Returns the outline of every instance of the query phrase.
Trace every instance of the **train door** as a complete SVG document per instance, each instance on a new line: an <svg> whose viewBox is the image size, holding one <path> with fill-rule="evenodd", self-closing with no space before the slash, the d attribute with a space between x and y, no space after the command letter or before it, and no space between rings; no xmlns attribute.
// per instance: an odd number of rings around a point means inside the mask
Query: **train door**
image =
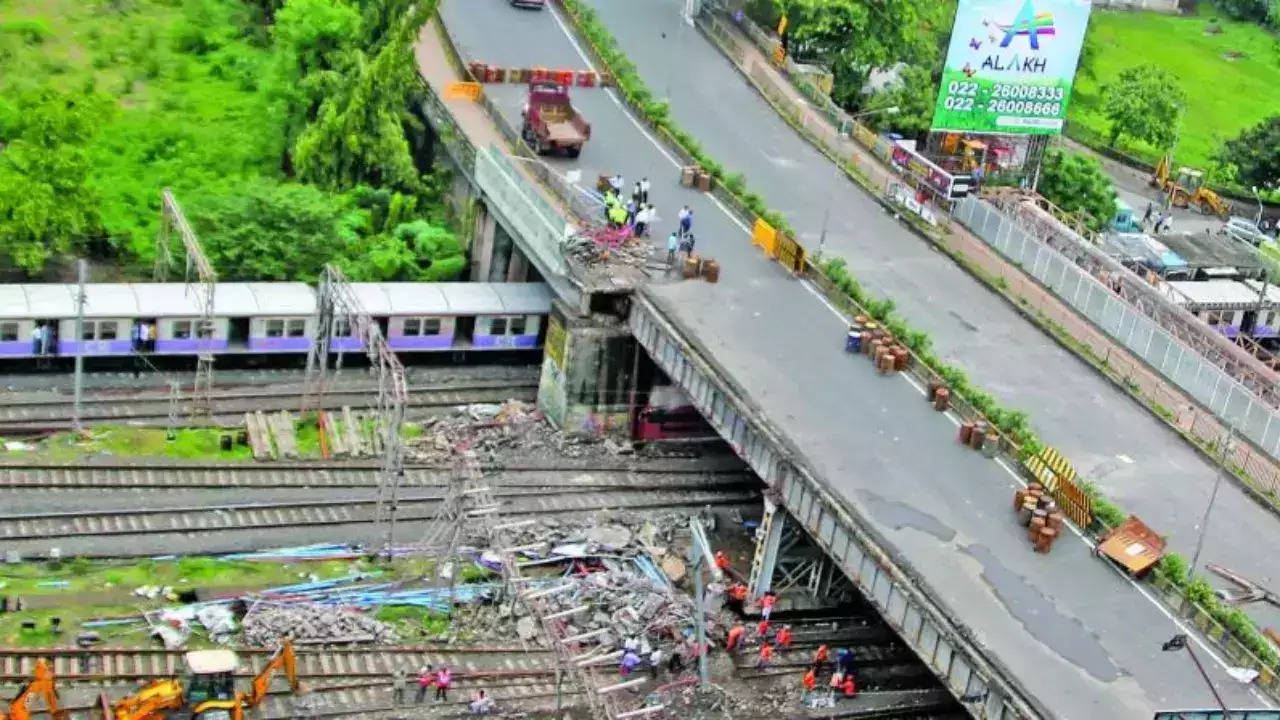
<svg viewBox="0 0 1280 720"><path fill-rule="evenodd" d="M462 343L470 343L474 331L476 320L475 316L458 316L455 320L454 346L457 347Z"/></svg>
<svg viewBox="0 0 1280 720"><path fill-rule="evenodd" d="M247 347L250 329L250 318L246 317L235 317L228 320L228 343L229 347L243 348Z"/></svg>
<svg viewBox="0 0 1280 720"><path fill-rule="evenodd" d="M389 329L389 317L380 317L376 319L382 339L386 340L390 337L388 333Z"/></svg>
<svg viewBox="0 0 1280 720"><path fill-rule="evenodd" d="M156 348L156 342L159 328L157 318L140 318L134 320L131 329L131 336L132 347L135 352L153 353Z"/></svg>
<svg viewBox="0 0 1280 720"><path fill-rule="evenodd" d="M57 348L59 324L57 320L39 319L35 321L31 337L33 354L42 357L56 354Z"/></svg>

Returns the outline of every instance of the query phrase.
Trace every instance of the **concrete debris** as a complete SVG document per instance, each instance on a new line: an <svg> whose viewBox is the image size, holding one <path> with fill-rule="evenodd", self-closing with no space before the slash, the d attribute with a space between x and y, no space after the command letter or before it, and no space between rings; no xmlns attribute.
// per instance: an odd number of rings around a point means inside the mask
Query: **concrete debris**
<svg viewBox="0 0 1280 720"><path fill-rule="evenodd" d="M399 643L398 635L391 626L359 613L321 605L303 604L284 606L260 604L251 608L242 621L243 641L250 646L275 647L286 637L298 643L349 642L367 642L386 645Z"/></svg>
<svg viewBox="0 0 1280 720"><path fill-rule="evenodd" d="M539 633L536 620L531 616L526 616L519 619L516 624L516 634L523 640L530 641L537 637Z"/></svg>
<svg viewBox="0 0 1280 720"><path fill-rule="evenodd" d="M631 542L633 536L627 528L616 525L606 525L589 528L584 532L587 542L603 549L621 549L627 547Z"/></svg>
<svg viewBox="0 0 1280 720"><path fill-rule="evenodd" d="M206 605L195 611L195 619L203 625L212 640L220 644L227 644L232 640L237 628L234 615L229 607L225 605Z"/></svg>

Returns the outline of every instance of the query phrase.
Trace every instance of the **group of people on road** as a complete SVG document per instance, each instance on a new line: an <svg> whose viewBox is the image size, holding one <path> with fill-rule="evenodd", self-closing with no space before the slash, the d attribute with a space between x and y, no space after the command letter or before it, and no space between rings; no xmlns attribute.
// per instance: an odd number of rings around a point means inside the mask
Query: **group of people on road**
<svg viewBox="0 0 1280 720"><path fill-rule="evenodd" d="M631 236L636 238L649 237L653 227L660 219L654 204L650 202L650 182L645 176L633 184L629 200L624 200L625 180L621 173L615 173L604 185L602 180L605 218L610 227L615 229L630 228ZM667 261L668 269L674 266L677 253L682 253L687 257L693 254L695 241L692 231L693 210L686 204L678 213L676 229L667 238Z"/></svg>

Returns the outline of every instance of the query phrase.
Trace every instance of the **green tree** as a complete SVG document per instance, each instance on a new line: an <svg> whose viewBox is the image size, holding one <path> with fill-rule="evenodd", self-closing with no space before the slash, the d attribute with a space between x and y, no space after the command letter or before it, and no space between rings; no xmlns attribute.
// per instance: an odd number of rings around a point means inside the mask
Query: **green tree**
<svg viewBox="0 0 1280 720"><path fill-rule="evenodd" d="M902 69L899 84L885 91L876 94L864 108L865 113L881 108L898 107L898 113L884 112L866 115L865 121L878 130L889 129L909 137L926 133L931 125L936 100L937 86L933 73L928 67L910 66Z"/></svg>
<svg viewBox="0 0 1280 720"><path fill-rule="evenodd" d="M939 26L946 4L921 0L883 0L872 3L855 0L778 0L780 11L789 16L789 52L803 61L817 60L829 66L835 78L833 100L846 107L859 108L863 100L862 90L872 70L898 64L930 66L936 57L935 29Z"/></svg>
<svg viewBox="0 0 1280 720"><path fill-rule="evenodd" d="M1101 230L1116 214L1116 193L1109 178L1104 173L1095 159L1083 155L1055 149L1046 152L1043 160L1038 187L1039 193L1065 211L1083 215L1086 225L1095 230Z"/></svg>
<svg viewBox="0 0 1280 720"><path fill-rule="evenodd" d="M1218 156L1219 161L1235 168L1236 178L1242 185L1271 188L1280 187L1280 115L1274 115L1244 130L1235 138L1225 142Z"/></svg>
<svg viewBox="0 0 1280 720"><path fill-rule="evenodd" d="M424 189L405 128L420 132L421 119L411 111L421 93L412 47L418 30L433 10L434 2L415 3L405 14L385 44L372 57L355 50L343 85L321 103L315 120L300 133L294 147L294 161L300 178L334 190L346 190L363 183L417 195Z"/></svg>
<svg viewBox="0 0 1280 720"><path fill-rule="evenodd" d="M101 232L99 196L86 184L91 167L86 149L109 112L104 102L94 96L76 97L44 85L37 87L9 87L0 97L0 258L32 275L40 273L51 258L84 250L86 239Z"/></svg>
<svg viewBox="0 0 1280 720"><path fill-rule="evenodd" d="M1114 82L1103 85L1103 113L1111 123L1109 143L1113 148L1123 135L1146 142L1156 148L1164 148L1171 145L1175 137L1178 116L1187 101L1173 74L1153 65L1140 65L1121 71Z"/></svg>
<svg viewBox="0 0 1280 720"><path fill-rule="evenodd" d="M184 208L212 264L223 280L312 280L325 263L344 256L348 245L341 241L343 227L359 229L362 224L359 217L348 217L353 211L341 200L313 186L297 184L278 184L269 180L259 179L246 183L212 187L186 201Z"/></svg>

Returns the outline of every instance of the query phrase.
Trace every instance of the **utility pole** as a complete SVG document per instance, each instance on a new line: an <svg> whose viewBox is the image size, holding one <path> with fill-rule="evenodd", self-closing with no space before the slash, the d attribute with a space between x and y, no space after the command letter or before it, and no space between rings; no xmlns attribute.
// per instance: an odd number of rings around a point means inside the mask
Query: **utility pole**
<svg viewBox="0 0 1280 720"><path fill-rule="evenodd" d="M1227 472L1227 456L1234 448L1234 436L1235 430L1234 425L1227 419L1228 435L1220 450L1220 464L1210 499L1206 507L1200 526L1197 542L1190 569L1192 573L1196 571L1206 535L1210 516L1218 494L1223 478Z"/></svg>
<svg viewBox="0 0 1280 720"><path fill-rule="evenodd" d="M1225 702L1205 670L1200 660L1193 650L1186 634L1178 633L1162 645L1162 651L1169 652L1185 649L1192 660L1197 670L1212 694L1222 713L1223 720L1229 720L1230 713Z"/></svg>
<svg viewBox="0 0 1280 720"><path fill-rule="evenodd" d="M157 246L157 265L155 273L158 280L166 277L169 256L168 241L170 230L176 230L181 238L185 253L185 279L187 296L192 297L200 312L200 316L193 330L198 350L191 409L192 417L209 417L212 413L212 393L214 356L210 341L214 333L213 317L217 277L198 240L171 191L166 189L162 191L162 220Z"/></svg>
<svg viewBox="0 0 1280 720"><path fill-rule="evenodd" d="M73 428L77 431L83 430L81 420L82 406L84 342L83 338L84 316L86 300L85 285L88 271L86 260L80 258L77 262L78 288L77 286L76 305L77 313L75 327L76 349L74 371L74 391Z"/></svg>
<svg viewBox="0 0 1280 720"><path fill-rule="evenodd" d="M699 675L701 686L706 687L709 682L709 671L707 657L706 624L705 610L706 604L704 582L702 576L702 567L704 563L711 571L714 578L719 582L723 577L723 572L715 565L714 556L698 515L691 515L689 523L691 537L690 552L690 571L693 575L695 586L695 604L694 618L697 644L699 649Z"/></svg>
<svg viewBox="0 0 1280 720"><path fill-rule="evenodd" d="M375 518L377 527L383 530L384 549L388 554L393 548L399 488L403 476L404 452L401 434L407 397L407 387L403 367L384 339L379 325L363 307L344 274L333 265L326 265L318 282L317 306L313 321L313 336L308 358L302 410L318 412L323 405L328 373L328 357L335 320L343 318L353 337L359 339L370 361L370 372L375 375L377 388L376 401L377 430L382 443L382 456L379 473L378 492Z"/></svg>

